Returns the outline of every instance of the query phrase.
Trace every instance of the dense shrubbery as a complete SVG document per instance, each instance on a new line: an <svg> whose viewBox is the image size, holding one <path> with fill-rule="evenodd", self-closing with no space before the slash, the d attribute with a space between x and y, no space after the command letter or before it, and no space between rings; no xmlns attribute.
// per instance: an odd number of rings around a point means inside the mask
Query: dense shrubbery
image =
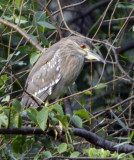
<svg viewBox="0 0 134 160"><path fill-rule="evenodd" d="M133 15L134 2L126 0L123 2L107 0L105 1L86 1L83 3L73 2L64 2L64 0L60 2L62 9L66 6L78 3L75 7L69 6L68 9L63 10L65 19L62 16L62 11L55 13L59 8L56 1L53 1L49 4L47 0L40 3L38 0L27 0L29 1L19 0L14 1L6 0L0 0L0 90L0 151L1 159L41 159L54 156L59 156L63 158L70 157L91 157L104 159L105 157L114 158L128 157L133 160L133 154L125 155L132 151L134 130L134 106L133 102L134 98L134 55L133 51L134 45L133 36L134 38ZM103 57L107 57L108 62L104 67L102 64L86 63L82 72L76 82L69 90L67 94L79 93L77 96L73 95L70 99L63 95L60 98L66 97L67 103L63 100L44 108L39 111L32 108L25 110L21 106L20 102L27 75L31 68L35 63L41 54L40 50L36 43L46 49L60 39L60 35L67 36L80 33L91 39L95 47L96 52L100 52ZM92 132L104 139L108 139L108 143L103 142L99 145L94 136L91 140L87 139L79 133L77 134L72 128L76 127L90 131L92 136ZM65 112L67 107L72 112ZM66 19L68 26L64 24ZM18 28L19 26L22 30L22 33ZM124 146L129 143L128 147ZM115 141L115 144L110 143ZM103 149L98 149L98 146ZM103 150L107 148L108 150Z"/></svg>

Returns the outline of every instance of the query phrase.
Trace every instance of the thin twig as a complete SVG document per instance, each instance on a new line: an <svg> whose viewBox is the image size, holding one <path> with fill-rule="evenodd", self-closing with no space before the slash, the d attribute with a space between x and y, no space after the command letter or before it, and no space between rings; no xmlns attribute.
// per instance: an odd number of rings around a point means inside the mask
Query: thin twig
<svg viewBox="0 0 134 160"><path fill-rule="evenodd" d="M86 2L88 0L83 0L83 1L73 4L66 6L62 7L62 11L66 9L78 6ZM54 12L51 14L54 15L60 12L60 10L58 10Z"/></svg>
<svg viewBox="0 0 134 160"><path fill-rule="evenodd" d="M57 2L60 12L61 16L63 20L63 22L68 31L72 34L73 34L73 32L68 26L64 18L64 17L60 3L60 0L57 0Z"/></svg>
<svg viewBox="0 0 134 160"><path fill-rule="evenodd" d="M39 1L40 0L35 0L44 11L46 11L53 22L56 28L58 33L59 33L60 38L62 38L62 34L60 29L57 24L50 12L49 13L48 9L43 6Z"/></svg>

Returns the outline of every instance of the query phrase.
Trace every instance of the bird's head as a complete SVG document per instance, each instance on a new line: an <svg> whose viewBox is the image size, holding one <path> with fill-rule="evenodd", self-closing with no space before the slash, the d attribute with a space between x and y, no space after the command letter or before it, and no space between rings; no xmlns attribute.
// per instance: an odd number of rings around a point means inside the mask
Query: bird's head
<svg viewBox="0 0 134 160"><path fill-rule="evenodd" d="M98 54L93 51L91 43L86 39L86 38L73 36L68 38L73 42L71 42L72 44L70 45L75 46L75 51L77 51L77 53L81 55L87 60L99 61L103 63L104 63L104 59Z"/></svg>

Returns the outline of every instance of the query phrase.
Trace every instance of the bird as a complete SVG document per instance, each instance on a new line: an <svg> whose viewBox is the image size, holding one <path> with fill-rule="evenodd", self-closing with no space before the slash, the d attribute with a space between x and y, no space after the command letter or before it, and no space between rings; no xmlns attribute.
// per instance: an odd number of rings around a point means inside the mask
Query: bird
<svg viewBox="0 0 134 160"><path fill-rule="evenodd" d="M28 108L31 107L36 108L44 105L46 101L53 101L58 98L59 98L61 94L66 92L67 88L76 80L82 69L84 64L85 60L89 60L89 61L93 60L98 61L104 63L104 59L98 54L93 51L92 46L90 42L86 37L70 36L68 37L62 38L61 40L51 46L42 54L33 67L27 78L24 89L25 90L23 93L21 103L24 108Z"/></svg>

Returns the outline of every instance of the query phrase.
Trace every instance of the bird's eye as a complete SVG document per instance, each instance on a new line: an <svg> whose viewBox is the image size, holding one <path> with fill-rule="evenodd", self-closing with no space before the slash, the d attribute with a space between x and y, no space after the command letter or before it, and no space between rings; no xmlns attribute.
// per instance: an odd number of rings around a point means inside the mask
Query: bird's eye
<svg viewBox="0 0 134 160"><path fill-rule="evenodd" d="M84 45L83 43L81 46L82 49L85 49L86 47L85 43Z"/></svg>

